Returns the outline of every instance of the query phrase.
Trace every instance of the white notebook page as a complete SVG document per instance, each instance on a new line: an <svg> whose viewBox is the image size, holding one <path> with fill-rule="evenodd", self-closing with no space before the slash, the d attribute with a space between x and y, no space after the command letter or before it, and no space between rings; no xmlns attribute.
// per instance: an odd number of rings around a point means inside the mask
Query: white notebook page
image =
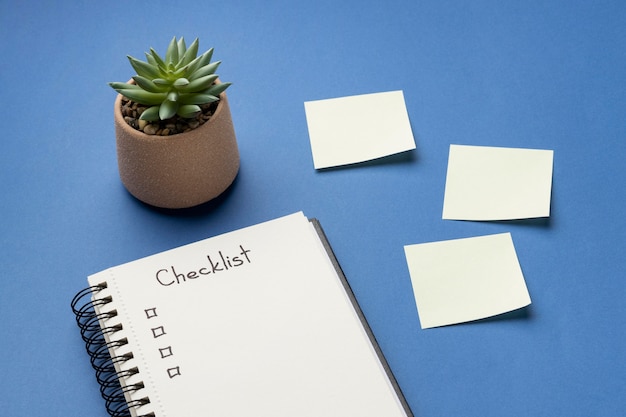
<svg viewBox="0 0 626 417"><path fill-rule="evenodd" d="M127 368L137 366L141 372L128 382L144 381L146 388L132 395L138 399L148 394L151 403L136 410L139 415L153 410L157 417L213 415L223 417L330 417L386 417L407 416L311 224L301 212L282 218L202 241L116 267L88 277L91 285L107 280L119 316L114 319L123 323L125 329L117 335L129 338L129 345L120 350L132 350L136 358L120 366Z"/></svg>

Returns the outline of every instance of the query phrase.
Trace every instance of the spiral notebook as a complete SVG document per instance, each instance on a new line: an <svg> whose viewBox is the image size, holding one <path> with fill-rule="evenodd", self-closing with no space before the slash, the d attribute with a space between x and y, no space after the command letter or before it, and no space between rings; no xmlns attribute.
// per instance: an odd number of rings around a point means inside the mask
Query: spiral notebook
<svg viewBox="0 0 626 417"><path fill-rule="evenodd" d="M300 212L114 267L88 277L89 287L77 294L72 303L107 409L112 416L134 416L172 417L187 416L254 417L411 417L412 413L361 311L318 222L307 218Z"/></svg>

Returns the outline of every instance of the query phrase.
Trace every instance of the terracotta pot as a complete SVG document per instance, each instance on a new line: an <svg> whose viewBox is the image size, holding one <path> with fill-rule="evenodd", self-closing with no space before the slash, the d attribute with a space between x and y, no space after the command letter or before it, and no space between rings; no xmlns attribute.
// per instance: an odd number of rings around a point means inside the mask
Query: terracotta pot
<svg viewBox="0 0 626 417"><path fill-rule="evenodd" d="M121 111L121 94L115 99L114 118L119 172L121 180L128 191L138 199L153 206L172 209L193 207L211 200L221 194L232 184L239 170L239 154L232 119L226 94L222 92L217 109L211 119L192 131L170 136L148 135L131 127L124 121Z"/></svg>

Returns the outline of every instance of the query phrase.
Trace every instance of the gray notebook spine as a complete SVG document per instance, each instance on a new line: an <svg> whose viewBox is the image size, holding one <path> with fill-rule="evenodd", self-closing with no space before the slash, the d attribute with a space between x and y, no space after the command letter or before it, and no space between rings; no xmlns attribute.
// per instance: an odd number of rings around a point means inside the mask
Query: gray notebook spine
<svg viewBox="0 0 626 417"><path fill-rule="evenodd" d="M320 240L326 251L330 260L334 267L348 296L377 355L379 360L385 371L407 416L408 417L413 417L413 414L389 365L369 325L363 312L360 307L356 298L344 273L323 230L319 221L314 219L309 219L319 236Z"/></svg>

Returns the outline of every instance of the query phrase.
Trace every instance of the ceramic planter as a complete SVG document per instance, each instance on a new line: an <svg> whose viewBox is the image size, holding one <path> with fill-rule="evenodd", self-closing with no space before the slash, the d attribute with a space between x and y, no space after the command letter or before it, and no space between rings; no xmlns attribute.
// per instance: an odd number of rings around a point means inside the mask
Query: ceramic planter
<svg viewBox="0 0 626 417"><path fill-rule="evenodd" d="M173 209L192 207L210 201L226 190L234 180L239 170L239 154L228 102L226 94L222 92L217 109L209 121L190 131L170 136L149 135L133 128L124 121L121 111L121 94L115 99L114 118L119 172L122 183L131 194L141 201L157 207Z"/></svg>

